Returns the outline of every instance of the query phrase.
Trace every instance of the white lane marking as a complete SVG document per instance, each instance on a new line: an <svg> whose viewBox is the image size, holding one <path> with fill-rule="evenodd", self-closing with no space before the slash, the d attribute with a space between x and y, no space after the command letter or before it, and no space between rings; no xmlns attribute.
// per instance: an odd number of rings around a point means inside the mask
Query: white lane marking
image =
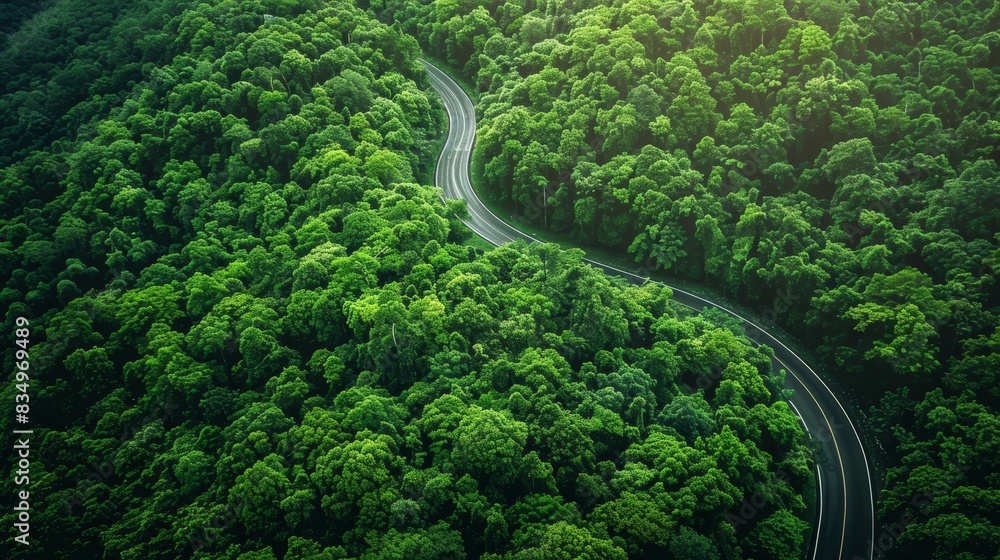
<svg viewBox="0 0 1000 560"><path fill-rule="evenodd" d="M478 208L484 211L498 222L510 230L513 234L498 232L498 226L488 223L489 220L484 219L485 225L498 233L503 237L513 240L520 238L530 240L538 243L542 243L533 237L512 227L493 213L491 209L481 202L476 195L473 197L479 204ZM438 69L430 65L428 62L421 60L428 68L433 68L436 74L437 82L445 86L449 93L457 96L456 91L461 91L460 87L448 76ZM466 105L460 97L457 102L467 107L471 107L471 99ZM476 194L469 189L465 189L474 195ZM474 107L472 111L474 115ZM485 216L481 212L480 215Z"/></svg>
<svg viewBox="0 0 1000 560"><path fill-rule="evenodd" d="M452 148L452 152L461 150L458 162L452 160L452 164L447 171L450 185L456 188L452 198L466 200L470 215L479 218L480 223L478 228L466 221L462 220L471 229L492 243L499 245L507 241L514 241L515 239L489 221L481 211L486 208L478 198L473 199L479 204L468 204L469 198L463 196L459 189L462 184L469 183L468 174L468 161L471 148L464 148L465 144L471 144L474 140L474 136L470 139L463 138L462 130L467 130L468 112L458 109L456 105L464 107L457 95L442 78L429 72L433 82L444 87L436 88L443 99L450 120L456 120L458 126L451 127L445 149L447 150L449 144L456 144L461 147ZM492 235L487 235L480 231L484 227L490 231ZM439 73L450 81L448 77L435 68L434 70Z"/></svg>
<svg viewBox="0 0 1000 560"><path fill-rule="evenodd" d="M823 494L822 473L818 464L815 464L818 486L819 499L818 514L818 523L815 532L815 539L813 547L814 551L813 560L815 560L818 553L821 530L823 518ZM809 429L802 415L792 401L787 402L798 416L805 430L809 433Z"/></svg>
<svg viewBox="0 0 1000 560"><path fill-rule="evenodd" d="M459 126L449 126L449 133L443 151L447 152L450 146L454 144L461 146L472 141L463 142L462 136L469 136L461 133L467 120L465 111L461 111L454 106L461 105L461 101L441 78L429 72L433 85L440 84L445 87L436 88L445 104L446 111L449 117L449 121L458 121ZM479 218L480 226L478 228L466 220L461 220L471 229L492 243L498 245L508 241L515 241L507 233L497 228L482 214L480 206L467 204L467 208L471 215ZM470 148L462 148L452 147L451 152L460 152L459 161L443 169L449 181L442 180L441 157L437 162L435 170L436 180L439 184L457 186L463 184L461 168L465 167L466 173L465 182L468 182L467 171ZM468 198L462 197L461 192L449 193L443 188L444 193L459 195L451 197L459 200L464 199L468 202ZM488 235L481 231L482 226L491 231L492 235Z"/></svg>

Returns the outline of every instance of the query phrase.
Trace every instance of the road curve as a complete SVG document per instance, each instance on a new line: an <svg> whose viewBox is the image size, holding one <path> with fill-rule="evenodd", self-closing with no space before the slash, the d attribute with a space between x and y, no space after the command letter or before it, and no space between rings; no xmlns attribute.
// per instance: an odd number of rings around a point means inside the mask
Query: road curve
<svg viewBox="0 0 1000 560"><path fill-rule="evenodd" d="M814 560L872 560L871 542L875 537L874 495L870 468L863 444L849 415L830 388L807 363L786 345L758 325L727 308L676 287L667 285L673 292L675 301L694 309L714 308L739 318L749 339L774 349L774 367L787 370L786 386L794 391L789 403L802 421L813 440L818 441L826 460L817 463L818 490L817 519L806 558ZM446 74L425 60L421 60L427 69L431 84L441 97L448 115L449 133L435 170L435 184L442 189L445 198L466 200L469 216L465 222L474 232L495 245L517 240L533 243L538 240L503 221L485 206L473 189L469 177L469 161L476 134L475 108L466 93ZM585 257L586 262L611 274L623 277L632 283L641 284L652 280Z"/></svg>

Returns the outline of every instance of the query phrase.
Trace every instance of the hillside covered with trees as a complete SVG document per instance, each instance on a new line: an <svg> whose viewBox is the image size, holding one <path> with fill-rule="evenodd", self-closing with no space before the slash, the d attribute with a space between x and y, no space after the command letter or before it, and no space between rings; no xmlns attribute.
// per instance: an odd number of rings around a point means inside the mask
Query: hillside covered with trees
<svg viewBox="0 0 1000 560"><path fill-rule="evenodd" d="M790 558L801 552L808 529L812 453L765 347L753 346L736 328L675 306L666 287L625 285L583 264L580 253L545 244L478 250L463 223L464 204L444 201L428 183L444 128L444 114L418 61L418 40L347 1L93 2L62 0L10 36L0 69L7 82L0 100L0 262L5 332L13 333L17 316L31 322L32 546L25 550L9 536L3 546L28 558L452 559L521 560L540 558ZM765 502L752 516L733 521L744 501ZM14 350L4 345L4 371L14 371ZM15 402L12 382L3 386L3 402ZM0 491L13 496L12 476L4 476ZM15 521L9 508L1 516L6 527ZM987 351L970 347L970 361Z"/></svg>
<svg viewBox="0 0 1000 560"><path fill-rule="evenodd" d="M498 1L373 1L370 10L412 35L464 75L477 91L479 123L476 172L482 175L484 196L498 199L512 217L570 243L629 254L645 268L710 287L746 307L765 310L760 320L795 333L801 347L816 349L838 381L856 388L872 408L871 426L887 461L880 515L884 523L913 520L888 556L902 558L993 558L1000 545L997 462L998 303L997 268L1000 263L1000 3L993 0L955 2L875 0L660 0L544 2L535 0Z"/></svg>

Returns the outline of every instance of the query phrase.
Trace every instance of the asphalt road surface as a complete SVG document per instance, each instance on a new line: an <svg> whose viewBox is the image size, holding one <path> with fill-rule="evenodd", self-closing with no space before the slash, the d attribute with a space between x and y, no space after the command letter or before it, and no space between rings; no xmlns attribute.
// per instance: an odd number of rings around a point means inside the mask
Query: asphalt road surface
<svg viewBox="0 0 1000 560"><path fill-rule="evenodd" d="M695 309L716 308L740 319L749 339L774 349L774 367L787 371L786 386L794 391L789 402L814 440L820 443L823 456L816 466L818 481L818 512L806 558L814 560L872 560L871 540L876 540L872 476L863 444L851 419L833 392L806 362L766 330L727 308L676 287L667 285L673 292L675 301ZM431 83L442 99L448 115L449 133L436 167L435 182L442 190L445 198L466 200L469 216L465 222L474 232L495 245L517 240L540 242L505 222L488 209L473 190L469 177L469 161L476 134L476 118L473 104L461 87L439 69L426 61L422 61L427 68ZM650 279L589 259L583 259L594 266L639 285Z"/></svg>

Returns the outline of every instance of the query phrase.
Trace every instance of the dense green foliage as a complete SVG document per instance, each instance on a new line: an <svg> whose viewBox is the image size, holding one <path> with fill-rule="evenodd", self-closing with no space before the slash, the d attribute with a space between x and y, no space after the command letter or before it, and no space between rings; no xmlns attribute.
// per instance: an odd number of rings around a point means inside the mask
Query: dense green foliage
<svg viewBox="0 0 1000 560"><path fill-rule="evenodd" d="M839 378L867 392L872 403L887 389L913 384L907 399L893 392L874 413L875 434L889 454L881 518L889 524L908 514L918 518L891 553L900 557L994 558L1000 526L996 508L996 361L999 293L996 281L1000 224L1000 1L908 2L889 0L660 0L544 2L529 0L498 2L387 0L377 11L385 21L395 21L467 76L479 93L478 156L486 190L508 204L515 217L579 243L629 253L645 267L713 286L744 305L765 308L760 320L785 327L836 366ZM910 502L936 476L948 481L930 506Z"/></svg>
<svg viewBox="0 0 1000 560"><path fill-rule="evenodd" d="M0 242L5 333L19 315L31 319L32 495L33 546L25 558L389 558L424 559L645 558L784 558L804 545L802 486L813 476L811 457L766 348L753 347L733 328L674 309L668 289L614 282L553 245L509 246L481 254L464 245L472 234L459 222L465 206L441 201L439 191L419 184L433 166L432 140L443 133L443 113L428 91L415 40L344 2L137 2L127 10L96 10L91 21L81 17L83 3L65 0L25 38L40 46L19 51L24 69L5 97ZM757 514L734 523L730 515L752 495L766 498ZM13 403L14 386L4 385L2 400Z"/></svg>
<svg viewBox="0 0 1000 560"><path fill-rule="evenodd" d="M147 73L182 52L184 43L173 44L176 35L163 27L163 21L177 15L182 7L179 3L146 1L124 3L116 0L61 0L9 35L0 62L0 165L7 165L15 158L27 156L33 150L65 138L70 140L78 134L93 134L92 121L117 106L132 93L135 82L143 79L143 64Z"/></svg>
<svg viewBox="0 0 1000 560"><path fill-rule="evenodd" d="M963 341L963 357L954 360L943 378L942 387L931 391L918 400L907 399L908 389L886 395L874 417L882 443L897 454L897 459L887 473L885 490L880 494L880 512L884 522L908 525L899 546L892 551L892 558L935 558L990 559L1000 548L1000 519L996 510L1000 499L1000 419L996 412L1000 394L997 376L1000 371L1000 333L988 337L982 336Z"/></svg>
<svg viewBox="0 0 1000 560"><path fill-rule="evenodd" d="M0 48L5 46L12 32L17 30L22 26L24 21L30 18L35 14L44 10L54 3L50 0L8 0L0 5Z"/></svg>

